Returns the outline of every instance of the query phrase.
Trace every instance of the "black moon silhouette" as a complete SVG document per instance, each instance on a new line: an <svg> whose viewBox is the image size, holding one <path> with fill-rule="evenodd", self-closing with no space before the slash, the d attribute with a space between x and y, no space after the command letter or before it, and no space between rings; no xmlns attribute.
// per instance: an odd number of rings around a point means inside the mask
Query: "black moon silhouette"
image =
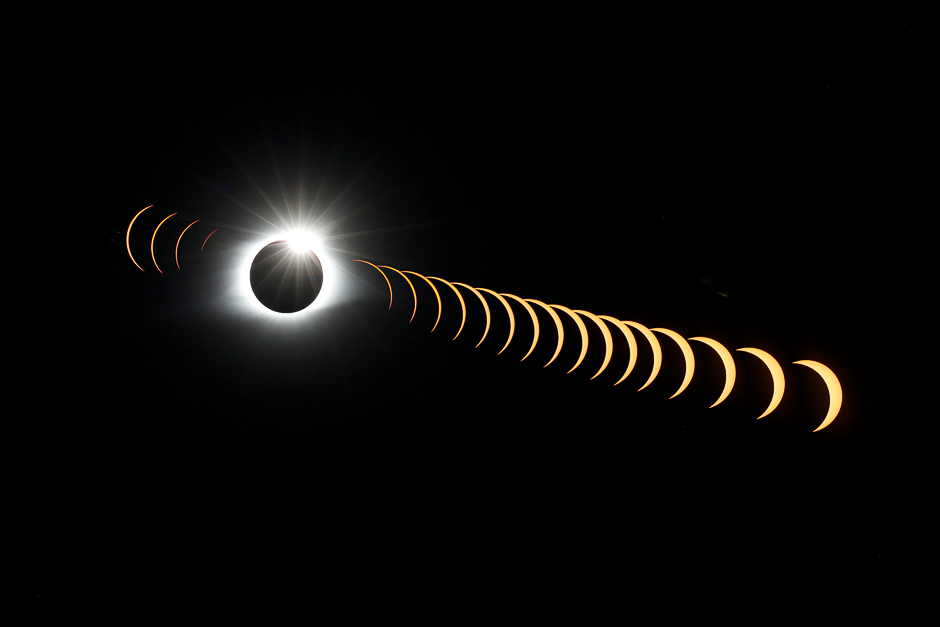
<svg viewBox="0 0 940 627"><path fill-rule="evenodd" d="M312 250L280 239L267 245L259 251L252 262L250 270L250 282L253 293L265 307L279 313L292 313L305 309L316 299L322 287L323 279L322 262Z"/></svg>

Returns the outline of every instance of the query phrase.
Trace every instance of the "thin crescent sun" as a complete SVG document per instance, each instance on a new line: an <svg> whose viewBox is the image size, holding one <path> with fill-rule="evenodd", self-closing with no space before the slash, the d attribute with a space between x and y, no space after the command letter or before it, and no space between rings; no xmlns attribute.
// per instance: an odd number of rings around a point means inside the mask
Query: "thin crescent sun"
<svg viewBox="0 0 940 627"><path fill-rule="evenodd" d="M736 350L752 354L759 358L768 368L772 376L773 384L773 392L769 407L757 418L759 419L764 417L771 413L780 403L784 393L785 383L783 371L778 362L768 353L760 349L752 348L740 348Z"/></svg>
<svg viewBox="0 0 940 627"><path fill-rule="evenodd" d="M441 316L442 310L440 295L438 291L432 282L426 277L418 273L411 271L406 271L403 273L412 274L421 278L428 283L434 293L435 294L438 306L438 312L437 319L434 325L430 331L433 332L439 322Z"/></svg>
<svg viewBox="0 0 940 627"><path fill-rule="evenodd" d="M627 326L620 321L612 317L604 315L598 315L600 319L605 320L615 325L624 335L628 343L630 353L629 362L625 372L621 377L614 385L616 385L623 381L632 371L635 365L637 357L637 346L635 338L632 332Z"/></svg>
<svg viewBox="0 0 940 627"><path fill-rule="evenodd" d="M689 344L681 335L669 329L661 328L652 328L651 331L659 332L673 339L679 346L682 352L685 363L685 373L684 378L678 390L669 399L673 398L686 389L692 378L695 366L693 353Z"/></svg>
<svg viewBox="0 0 940 627"><path fill-rule="evenodd" d="M398 270L392 267L383 265L382 268L386 268L392 270L396 272L403 277L408 284L411 289L413 293L414 301L414 306L413 311L409 324L412 322L416 313L417 303L417 297L416 292L414 286L405 274Z"/></svg>
<svg viewBox="0 0 940 627"><path fill-rule="evenodd" d="M452 341L458 337L464 326L466 318L466 307L464 299L457 288L451 283L441 278L432 276L427 278L440 281L449 286L455 293L460 303L462 311L462 317L460 326Z"/></svg>
<svg viewBox="0 0 940 627"><path fill-rule="evenodd" d="M509 345L513 336L515 328L515 321L513 313L509 304L501 295L492 290L485 288L476 288L492 295L498 299L505 308L509 318L510 326L509 335L505 345L503 347L498 354L501 354Z"/></svg>
<svg viewBox="0 0 940 627"><path fill-rule="evenodd" d="M157 269L162 275L162 271L159 267L156 261L154 253L154 243L157 232L162 225L167 220L178 213L174 212L162 220L157 226L153 234L151 242L151 248L152 258Z"/></svg>
<svg viewBox="0 0 940 627"><path fill-rule="evenodd" d="M606 325L595 314L582 310L574 310L575 313L586 316L594 322L600 329L603 335L605 342L605 358L600 368L591 379L592 380L602 373L606 368L611 360L613 344L611 335Z"/></svg>
<svg viewBox="0 0 940 627"><path fill-rule="evenodd" d="M184 229L180 235L176 244L175 253L175 258L178 269L180 269L178 258L178 250L179 244L183 235L192 225L200 220L196 220L190 224Z"/></svg>
<svg viewBox="0 0 940 627"><path fill-rule="evenodd" d="M139 212L134 216L129 224L126 235L126 241L128 253L133 263L142 271L144 270L136 261L132 255L129 243L129 236L131 228L134 222L140 214L147 209L154 205L151 205L146 207Z"/></svg>
<svg viewBox="0 0 940 627"><path fill-rule="evenodd" d="M735 382L736 376L736 368L731 353L721 344L715 340L705 337L692 337L688 339L704 343L716 351L721 359L725 370L725 382L724 387L718 399L709 408L714 407L727 398L731 391Z"/></svg>
<svg viewBox="0 0 940 627"><path fill-rule="evenodd" d="M369 262L362 260L353 260L358 261L369 265L373 267L380 272L385 279L389 288L390 298L389 309L391 309L393 297L393 294L391 284L387 276L381 268Z"/></svg>
<svg viewBox="0 0 940 627"><path fill-rule="evenodd" d="M491 317L490 311L485 299L476 288L463 283L453 282L454 285L465 287L474 293L480 300L485 311L486 321L485 327L483 335L478 343L474 348L479 346L485 338L488 333L490 327Z"/></svg>
<svg viewBox="0 0 940 627"><path fill-rule="evenodd" d="M638 391L642 390L652 383L660 371L662 359L661 347L655 335L646 327L639 323L624 320L623 323L633 327L640 331L642 335L646 338L650 345L653 353L653 363L650 376L644 385L640 387Z"/></svg>
<svg viewBox="0 0 940 627"><path fill-rule="evenodd" d="M503 293L502 296L509 297L520 303L526 310L532 319L534 331L534 335L532 343L527 353L520 361L522 361L530 355L534 349L538 341L539 333L539 324L535 312L529 303L525 300L513 294Z"/></svg>
<svg viewBox="0 0 940 627"><path fill-rule="evenodd" d="M582 346L580 355L575 365L566 374L570 373L580 365L586 355L588 344L588 337L586 329L582 319L569 308L559 305L549 305L552 307L560 310L572 317L578 327L582 341Z"/></svg>
<svg viewBox="0 0 940 627"><path fill-rule="evenodd" d="M200 251L202 252L208 240L211 236L213 234L218 230L220 230L217 228L211 232L209 234L201 247Z"/></svg>
<svg viewBox="0 0 940 627"><path fill-rule="evenodd" d="M820 375L826 384L830 395L830 403L828 411L823 421L814 431L818 431L830 425L835 419L841 408L843 397L843 393L841 385L838 379L831 369L824 365L818 362L810 360L801 360L792 363L809 367Z"/></svg>
<svg viewBox="0 0 940 627"><path fill-rule="evenodd" d="M559 317L555 311L548 305L543 302L533 299L525 299L526 301L537 304L544 308L552 318L556 326L557 334L557 342L556 349L553 355L543 368L551 364L559 354L563 344L564 336L563 326Z"/></svg>

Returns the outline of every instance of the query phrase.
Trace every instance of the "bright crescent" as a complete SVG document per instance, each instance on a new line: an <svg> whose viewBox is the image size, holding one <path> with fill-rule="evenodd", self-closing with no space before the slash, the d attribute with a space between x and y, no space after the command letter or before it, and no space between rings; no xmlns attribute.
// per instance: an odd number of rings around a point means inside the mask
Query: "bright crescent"
<svg viewBox="0 0 940 627"><path fill-rule="evenodd" d="M746 352L755 355L765 363L772 375L774 391L768 408L757 419L763 418L773 411L779 404L783 396L785 384L783 371L778 362L768 353L762 350L754 348L739 348L738 351Z"/></svg>
<svg viewBox="0 0 940 627"><path fill-rule="evenodd" d="M701 342L713 348L718 354L721 359L725 369L726 378L724 387L717 401L708 408L714 407L727 398L731 391L735 382L736 376L736 368L731 353L721 344L715 340L705 337L692 337L688 339Z"/></svg>
<svg viewBox="0 0 940 627"><path fill-rule="evenodd" d="M418 273L411 271L403 271L408 274L412 274L421 278L425 280L429 285L435 294L437 300L438 308L438 315L434 327L432 327L431 332L435 329L440 319L442 308L441 302L440 295L438 291L434 285L428 278Z"/></svg>
<svg viewBox="0 0 940 627"><path fill-rule="evenodd" d="M147 209L154 205L149 205L151 206L146 207L136 214L129 224L126 235L127 250L132 261L138 268L144 271L142 267L139 266L131 253L129 242L129 236L131 228L134 222L140 214Z"/></svg>
<svg viewBox="0 0 940 627"><path fill-rule="evenodd" d="M408 277L404 275L401 271L389 266L380 266L386 268L392 270L396 272L404 278L410 287L413 293L414 299L414 304L413 313L411 318L409 321L409 325L412 321L416 313L417 303L417 297L416 292L413 285Z"/></svg>
<svg viewBox="0 0 940 627"><path fill-rule="evenodd" d="M669 399L673 398L681 393L687 387L691 380L694 372L694 356L692 352L691 347L685 339L677 333L671 330L663 328L654 328L650 331L655 331L663 334L673 339L679 346L683 354L685 362L685 373L684 378L679 388Z"/></svg>
<svg viewBox="0 0 940 627"><path fill-rule="evenodd" d="M515 322L513 313L509 304L500 294L486 288L477 288L480 290L489 293L498 299L504 306L509 316L510 326L509 336L505 345L499 352L500 355L509 345L513 336L515 328Z"/></svg>
<svg viewBox="0 0 940 627"><path fill-rule="evenodd" d="M526 300L512 294L504 293L500 295L512 298L521 304L528 312L533 322L534 332L533 340L529 350L526 354L520 361L522 361L529 356L534 349L537 343L539 335L539 324L535 312Z"/></svg>
<svg viewBox="0 0 940 627"><path fill-rule="evenodd" d="M176 211L165 218L159 223L154 232L152 238L151 244L151 248L152 258L159 272L162 274L162 271L159 267L156 261L153 248L155 239L157 232L164 222L174 215L176 215Z"/></svg>
<svg viewBox="0 0 940 627"><path fill-rule="evenodd" d="M638 391L642 390L650 384L656 377L660 371L662 358L661 347L655 335L646 327L639 323L624 320L622 322L635 328L641 332L650 344L653 352L653 365L649 378L646 382Z"/></svg>
<svg viewBox="0 0 940 627"><path fill-rule="evenodd" d="M588 337L586 327L580 317L571 310L563 306L557 305L550 305L551 307L556 308L569 314L578 326L581 335L582 343L581 353L576 363L568 373L569 373L579 366L586 354L588 343Z"/></svg>
<svg viewBox="0 0 940 627"><path fill-rule="evenodd" d="M469 285L457 282L453 282L453 284L464 287L472 291L480 300L484 309L486 318L486 323L483 335L475 348L479 346L485 338L488 333L489 327L490 329L491 316L489 308L484 298L477 289Z"/></svg>
<svg viewBox="0 0 940 627"><path fill-rule="evenodd" d="M602 373L608 365L612 355L613 342L608 327L596 316L589 312L581 310L573 310L578 314L586 316L596 323L600 328L604 337L606 350L604 362L596 374L591 377L592 380Z"/></svg>
<svg viewBox="0 0 940 627"><path fill-rule="evenodd" d="M386 274L377 266L369 262L362 260L355 260L360 262L365 263L373 267L379 271L385 279L388 285L390 293L390 300L389 309L391 309L393 296L392 289L390 282Z"/></svg>
<svg viewBox="0 0 940 627"><path fill-rule="evenodd" d="M175 251L175 255L176 263L179 270L180 268L178 260L178 247L182 237L188 229L194 224L200 220L196 220L185 228L182 232L177 242Z"/></svg>
<svg viewBox="0 0 940 627"><path fill-rule="evenodd" d="M555 352L550 360L542 368L546 367L553 362L560 352L563 344L564 334L563 327L560 319L556 312L551 307L540 301L533 299L525 299L526 301L538 304L548 312L552 318L556 326L558 338Z"/></svg>
<svg viewBox="0 0 940 627"><path fill-rule="evenodd" d="M822 378L827 385L830 396L830 402L829 409L823 421L814 431L818 431L826 427L833 422L840 410L843 398L843 393L841 385L835 374L826 366L818 362L810 360L800 360L792 363L806 366L817 372Z"/></svg>
<svg viewBox="0 0 940 627"><path fill-rule="evenodd" d="M458 337L464 326L466 318L466 308L464 299L457 288L451 283L438 277L427 277L430 279L441 281L450 287L455 293L461 305L462 313L462 317L461 324L456 335L452 340L453 341Z"/></svg>
<svg viewBox="0 0 940 627"><path fill-rule="evenodd" d="M607 321L615 325L623 333L627 340L630 350L630 356L628 365L626 371L618 381L613 385L616 385L623 381L632 371L635 365L637 357L637 346L635 338L632 332L629 328L620 321L612 317L600 314L599 318Z"/></svg>
<svg viewBox="0 0 940 627"><path fill-rule="evenodd" d="M220 229L216 228L218 229L213 230L207 237L202 246L200 250L203 251L204 247L208 240L211 236L213 234Z"/></svg>

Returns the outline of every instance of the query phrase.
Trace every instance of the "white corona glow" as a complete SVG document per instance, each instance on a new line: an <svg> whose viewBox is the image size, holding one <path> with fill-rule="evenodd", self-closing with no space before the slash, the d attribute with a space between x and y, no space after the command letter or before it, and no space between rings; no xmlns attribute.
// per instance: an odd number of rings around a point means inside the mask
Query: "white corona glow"
<svg viewBox="0 0 940 627"><path fill-rule="evenodd" d="M324 239L311 231L294 231L273 233L245 245L235 279L234 291L238 294L233 303L245 313L266 318L271 320L295 322L305 320L318 311L328 307L335 303L341 290L341 279L338 264L323 244ZM255 296L250 283L250 271L252 262L262 249L277 241L288 241L293 248L300 250L312 250L320 260L323 271L323 283L317 298L308 306L300 311L289 313L276 312L265 307Z"/></svg>

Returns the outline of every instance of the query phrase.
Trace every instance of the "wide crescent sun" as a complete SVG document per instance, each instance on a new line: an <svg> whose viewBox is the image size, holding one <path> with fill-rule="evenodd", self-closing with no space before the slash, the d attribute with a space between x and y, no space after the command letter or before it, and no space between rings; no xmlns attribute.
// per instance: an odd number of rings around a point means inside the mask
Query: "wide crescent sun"
<svg viewBox="0 0 940 627"><path fill-rule="evenodd" d="M820 375L826 384L830 395L830 403L828 411L823 421L814 431L818 431L830 425L839 413L842 403L843 397L843 393L841 385L835 374L826 366L818 362L810 360L800 360L792 363L806 366L812 369Z"/></svg>

